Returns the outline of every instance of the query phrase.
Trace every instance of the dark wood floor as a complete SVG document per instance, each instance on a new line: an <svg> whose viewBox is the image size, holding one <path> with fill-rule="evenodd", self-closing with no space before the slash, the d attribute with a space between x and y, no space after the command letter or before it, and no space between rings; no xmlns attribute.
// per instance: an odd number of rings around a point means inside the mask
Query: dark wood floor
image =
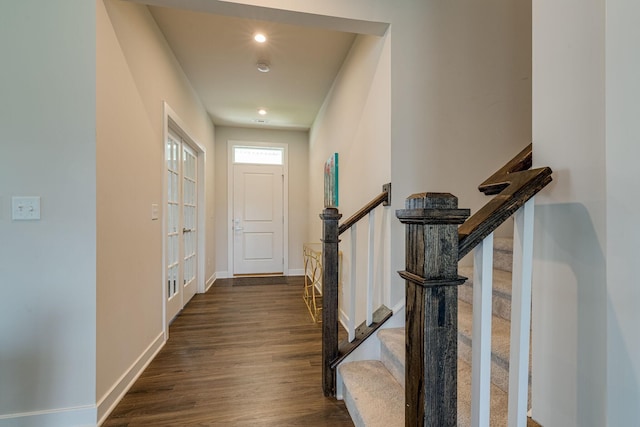
<svg viewBox="0 0 640 427"><path fill-rule="evenodd" d="M296 278L279 278L220 280L206 294L196 295L170 327L170 337L165 346L102 426L310 426L354 426L343 403L323 396L321 386L321 328L313 323L302 299L302 277Z"/></svg>

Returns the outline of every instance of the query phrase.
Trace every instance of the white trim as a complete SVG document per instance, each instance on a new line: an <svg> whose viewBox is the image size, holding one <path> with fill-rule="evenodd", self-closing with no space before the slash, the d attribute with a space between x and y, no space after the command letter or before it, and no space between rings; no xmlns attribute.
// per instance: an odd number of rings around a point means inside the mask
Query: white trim
<svg viewBox="0 0 640 427"><path fill-rule="evenodd" d="M217 271L215 274L215 279L214 281L218 279L225 279L230 277L229 272L227 271Z"/></svg>
<svg viewBox="0 0 640 427"><path fill-rule="evenodd" d="M167 300L166 275L166 245L167 225L166 221L167 215L167 190L168 186L166 174L166 167L167 163L165 146L170 129L182 137L185 143L197 153L198 207L198 234L197 275L196 292L202 293L206 290L205 279L205 247L206 225L206 181L205 177L206 159L206 148L195 139L185 123L169 105L166 101L163 101L163 161L162 165L163 189L162 210L163 214L162 239L162 297L163 331L167 340L169 331L168 324L171 319L167 319L166 304Z"/></svg>
<svg viewBox="0 0 640 427"><path fill-rule="evenodd" d="M72 426L95 426L96 414L96 405L81 406L66 408L60 408L48 410L12 414L0 415L0 427L33 426L63 427Z"/></svg>
<svg viewBox="0 0 640 427"><path fill-rule="evenodd" d="M368 242L367 265L367 277L366 281L367 285L366 290L366 325L369 326L373 323L374 303L374 280L375 248L375 213L376 209L369 211L368 220Z"/></svg>
<svg viewBox="0 0 640 427"><path fill-rule="evenodd" d="M227 241L228 264L227 277L232 277L234 272L233 243L233 233L230 232L233 219L233 178L234 174L233 163L233 147L238 146L249 147L253 146L258 147L267 147L282 148L284 151L284 158L283 169L284 177L283 200L284 230L283 228L283 274L288 273L289 269L289 205L288 197L289 193L288 143L262 142L231 140L227 140L227 211L228 211L226 228L227 230Z"/></svg>
<svg viewBox="0 0 640 427"><path fill-rule="evenodd" d="M508 427L525 427L527 423L528 383L530 345L531 293L533 254L534 208L535 202L533 197L515 212L513 247L511 326L510 335L508 413Z"/></svg>
<svg viewBox="0 0 640 427"><path fill-rule="evenodd" d="M215 273L206 281L205 286L204 292L207 292L211 287L217 279L217 277Z"/></svg>
<svg viewBox="0 0 640 427"><path fill-rule="evenodd" d="M304 269L289 269L287 275L290 276L304 276Z"/></svg>
<svg viewBox="0 0 640 427"><path fill-rule="evenodd" d="M349 342L353 342L355 338L356 320L356 310L357 288L358 279L357 278L357 249L358 241L357 222L350 227L350 272L349 276L350 276L348 292L349 296L348 312L349 321L346 328ZM343 294L345 293L343 285Z"/></svg>
<svg viewBox="0 0 640 427"><path fill-rule="evenodd" d="M345 330L349 330L348 329L350 323L350 320L348 315L341 307L339 310L339 321L342 325Z"/></svg>
<svg viewBox="0 0 640 427"><path fill-rule="evenodd" d="M392 307L392 311L394 315L394 316L399 313L402 312L404 313L405 307L405 300L401 299L396 305ZM401 327L404 327L404 319L402 323L401 322ZM390 322L388 320L385 324L385 325Z"/></svg>
<svg viewBox="0 0 640 427"><path fill-rule="evenodd" d="M205 243L206 229L206 193L205 189L206 183L205 171L206 163L206 151L198 152L197 175L197 191L198 205L197 209L198 221L198 234L197 279L197 293L204 293L207 288L205 278L205 253L206 247Z"/></svg>
<svg viewBox="0 0 640 427"><path fill-rule="evenodd" d="M489 426L490 418L491 355L492 301L494 236L492 232L479 244L474 248L473 303L472 356L472 375L471 426Z"/></svg>
<svg viewBox="0 0 640 427"><path fill-rule="evenodd" d="M161 332L137 359L113 385L97 403L97 413L99 421L98 425L102 424L139 377L149 364L163 347L166 342L164 332Z"/></svg>

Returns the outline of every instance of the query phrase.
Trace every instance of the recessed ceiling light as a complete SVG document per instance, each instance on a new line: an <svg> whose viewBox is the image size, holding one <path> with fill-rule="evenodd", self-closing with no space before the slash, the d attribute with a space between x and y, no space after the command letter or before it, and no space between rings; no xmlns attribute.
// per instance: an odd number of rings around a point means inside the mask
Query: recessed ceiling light
<svg viewBox="0 0 640 427"><path fill-rule="evenodd" d="M267 114L267 111L264 109L260 109L259 108L258 113L263 116Z"/></svg>
<svg viewBox="0 0 640 427"><path fill-rule="evenodd" d="M263 43L266 42L266 37L265 35L261 33L258 33L254 35L254 40L259 43Z"/></svg>
<svg viewBox="0 0 640 427"><path fill-rule="evenodd" d="M260 61L256 64L258 71L265 73L269 72L270 70L270 65L268 61Z"/></svg>

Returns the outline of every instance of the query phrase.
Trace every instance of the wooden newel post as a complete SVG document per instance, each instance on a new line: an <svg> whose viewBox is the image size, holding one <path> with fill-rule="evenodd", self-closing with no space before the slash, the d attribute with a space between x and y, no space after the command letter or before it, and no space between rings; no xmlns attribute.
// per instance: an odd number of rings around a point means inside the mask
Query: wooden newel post
<svg viewBox="0 0 640 427"><path fill-rule="evenodd" d="M456 196L446 193L421 193L410 196L406 201L406 208L395 213L402 223L406 224L406 270L399 273L406 281L406 392L405 425L413 427L456 427L457 420L457 286L463 284L465 279L458 276L458 227L470 214L469 209L458 209Z"/></svg>
<svg viewBox="0 0 640 427"><path fill-rule="evenodd" d="M323 350L322 359L323 391L325 396L336 396L336 376L335 369L332 369L331 364L338 356L338 268L338 245L339 241L338 222L342 216L336 208L325 208L320 217L323 222L322 255L322 346Z"/></svg>

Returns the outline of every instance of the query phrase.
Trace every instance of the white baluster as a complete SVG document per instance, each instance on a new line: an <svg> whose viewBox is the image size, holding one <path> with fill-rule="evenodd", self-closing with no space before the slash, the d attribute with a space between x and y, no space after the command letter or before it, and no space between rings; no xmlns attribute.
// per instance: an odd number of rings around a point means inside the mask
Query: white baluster
<svg viewBox="0 0 640 427"><path fill-rule="evenodd" d="M374 261L375 229L375 210L372 210L369 214L369 224L368 247L367 281L366 300L366 323L369 327L373 322L373 310L374 312L373 303L374 281Z"/></svg>
<svg viewBox="0 0 640 427"><path fill-rule="evenodd" d="M350 343L355 339L356 305L357 273L356 274L357 258L357 226L355 223L350 230L351 245L350 270L349 300L348 321L348 339Z"/></svg>
<svg viewBox="0 0 640 427"><path fill-rule="evenodd" d="M534 200L532 197L525 205L516 212L515 217L513 253L514 257L512 287L512 301L510 347L509 382L509 396L508 427L526 427L526 418L528 398L528 383L531 301L531 291L533 252Z"/></svg>
<svg viewBox="0 0 640 427"><path fill-rule="evenodd" d="M489 427L490 415L491 352L492 289L493 281L493 232L474 249L473 305L472 360L472 401L471 427Z"/></svg>

